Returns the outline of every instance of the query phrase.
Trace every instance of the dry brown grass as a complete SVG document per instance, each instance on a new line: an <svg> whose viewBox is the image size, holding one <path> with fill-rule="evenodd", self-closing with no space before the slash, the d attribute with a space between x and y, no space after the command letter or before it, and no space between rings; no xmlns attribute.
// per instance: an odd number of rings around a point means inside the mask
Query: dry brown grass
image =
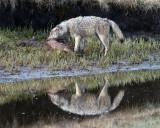
<svg viewBox="0 0 160 128"><path fill-rule="evenodd" d="M45 6L54 7L56 5L62 5L66 4L71 3L76 5L78 1L79 2L82 2L82 4L86 4L89 3L90 5L99 4L101 7L108 8L109 3L110 4L113 4L125 7L134 7L141 6L145 8L152 8L159 7L160 5L160 0L20 0L21 3L26 2L26 1L32 3L36 3L36 4ZM0 5L5 5L5 6L9 5L13 8L17 7L15 6L20 2L17 0L0 0Z"/></svg>

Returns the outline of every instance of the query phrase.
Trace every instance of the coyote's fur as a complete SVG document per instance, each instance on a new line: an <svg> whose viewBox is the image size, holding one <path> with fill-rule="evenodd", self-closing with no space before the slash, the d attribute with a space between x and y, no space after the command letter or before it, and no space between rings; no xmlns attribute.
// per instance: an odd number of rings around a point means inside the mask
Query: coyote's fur
<svg viewBox="0 0 160 128"><path fill-rule="evenodd" d="M98 94L89 93L85 93L84 86L84 85L78 82L75 82L76 93L69 98L70 97L66 97L66 95L62 95L58 93L54 93L50 92L48 94L53 104L57 105L57 106L66 111L77 114L82 115L98 115L112 111L118 107L122 100L124 95L124 90L120 90L113 100L113 102L111 102L111 98L108 92L108 86L109 84L107 79L102 89L98 96L96 95Z"/></svg>
<svg viewBox="0 0 160 128"><path fill-rule="evenodd" d="M109 44L109 38L110 26L116 34L120 39L122 41L124 40L124 36L119 27L115 22L106 18L104 18L93 16L83 16L85 17L80 16L78 17L69 19L69 20L61 22L61 23L52 29L48 38L49 39L59 39L63 38L68 35L69 35L75 39L75 43L74 50L76 53L78 50L82 50L84 46L84 37L86 37L96 35L99 39L103 45L102 46L103 50L105 47L105 55L106 55L108 50Z"/></svg>

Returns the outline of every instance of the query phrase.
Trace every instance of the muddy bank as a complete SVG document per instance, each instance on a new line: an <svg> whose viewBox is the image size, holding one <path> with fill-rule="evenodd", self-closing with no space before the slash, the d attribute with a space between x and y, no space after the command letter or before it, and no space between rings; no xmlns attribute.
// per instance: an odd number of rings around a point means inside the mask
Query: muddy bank
<svg viewBox="0 0 160 128"><path fill-rule="evenodd" d="M27 26L31 26L36 29L45 28L46 28L52 25L53 26L64 20L68 19L72 17L80 16L93 15L97 16L106 17L115 21L119 24L123 31L151 31L155 33L159 33L160 29L160 9L158 8L154 8L146 10L142 7L144 5L137 6L136 8L132 7L125 8L125 6L119 6L115 4L110 4L108 5L109 9L105 9L100 6L98 2L87 3L84 3L80 1L74 4L69 2L65 3L62 5L57 5L53 7L51 5L46 6L45 4L37 4L36 2L25 0L21 1L18 1L15 6L14 9L10 4L4 5L2 4L0 8L0 26L5 27L15 27L20 26L22 27Z"/></svg>
<svg viewBox="0 0 160 128"><path fill-rule="evenodd" d="M32 69L26 67L22 67L18 68L17 72L11 73L13 72L8 72L2 69L0 69L0 83L4 83L20 81L35 79L47 78L58 77L76 76L81 76L99 74L106 73L123 72L146 70L160 70L160 63L159 61L152 64L146 61L147 62L140 63L142 64L129 65L126 63L125 62L121 64L114 64L106 68L89 67L85 68L73 69L65 71L62 70L58 71L48 71L46 68Z"/></svg>
<svg viewBox="0 0 160 128"><path fill-rule="evenodd" d="M34 126L45 127L40 124L46 125L47 124L51 124L53 128L54 127L60 127L64 126L68 127L73 125L70 124L74 124L74 126L78 127L79 123L83 126L88 124L89 122L90 126L96 127L100 124L104 126L109 123L113 119L117 122L116 125L118 125L122 122L120 120L130 121L131 120L127 120L127 118L132 120L136 118L140 118L148 117L155 114L157 115L160 111L158 107L160 100L160 89L159 80L155 81L151 81L146 83L141 83L137 84L134 86L130 85L125 87L110 87L109 90L110 95L111 93L111 98L113 98L117 92L121 89L125 89L125 94L123 99L119 107L114 112L101 116L80 116L63 111L54 105L50 100L48 96L44 93L40 95L36 93L29 99L23 99L18 101L14 100L6 104L0 105L0 127L6 128L11 127L17 127L15 128L24 127L32 127L30 126L36 127ZM97 90L96 90L91 93L96 93L99 91ZM113 124L115 125L114 121Z"/></svg>

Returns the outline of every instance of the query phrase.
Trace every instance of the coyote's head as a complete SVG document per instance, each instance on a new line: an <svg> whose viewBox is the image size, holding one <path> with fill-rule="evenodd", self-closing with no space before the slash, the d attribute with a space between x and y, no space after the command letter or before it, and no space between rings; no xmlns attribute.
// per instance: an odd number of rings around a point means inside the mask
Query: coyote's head
<svg viewBox="0 0 160 128"><path fill-rule="evenodd" d="M49 35L48 40L53 39L62 39L67 35L68 31L66 23L62 23L58 25L52 29Z"/></svg>
<svg viewBox="0 0 160 128"><path fill-rule="evenodd" d="M61 108L62 106L62 108L69 105L69 102L65 97L61 96L58 94L50 92L48 92L49 97L53 99L54 99L54 104L60 107Z"/></svg>

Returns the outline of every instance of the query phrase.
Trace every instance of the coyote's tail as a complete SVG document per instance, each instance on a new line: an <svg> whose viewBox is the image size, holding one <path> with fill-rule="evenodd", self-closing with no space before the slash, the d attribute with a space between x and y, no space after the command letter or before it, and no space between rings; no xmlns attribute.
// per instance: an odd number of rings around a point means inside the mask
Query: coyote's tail
<svg viewBox="0 0 160 128"><path fill-rule="evenodd" d="M113 31L120 39L122 42L124 40L124 36L118 25L113 21L112 20L108 20L108 21L111 26Z"/></svg>

